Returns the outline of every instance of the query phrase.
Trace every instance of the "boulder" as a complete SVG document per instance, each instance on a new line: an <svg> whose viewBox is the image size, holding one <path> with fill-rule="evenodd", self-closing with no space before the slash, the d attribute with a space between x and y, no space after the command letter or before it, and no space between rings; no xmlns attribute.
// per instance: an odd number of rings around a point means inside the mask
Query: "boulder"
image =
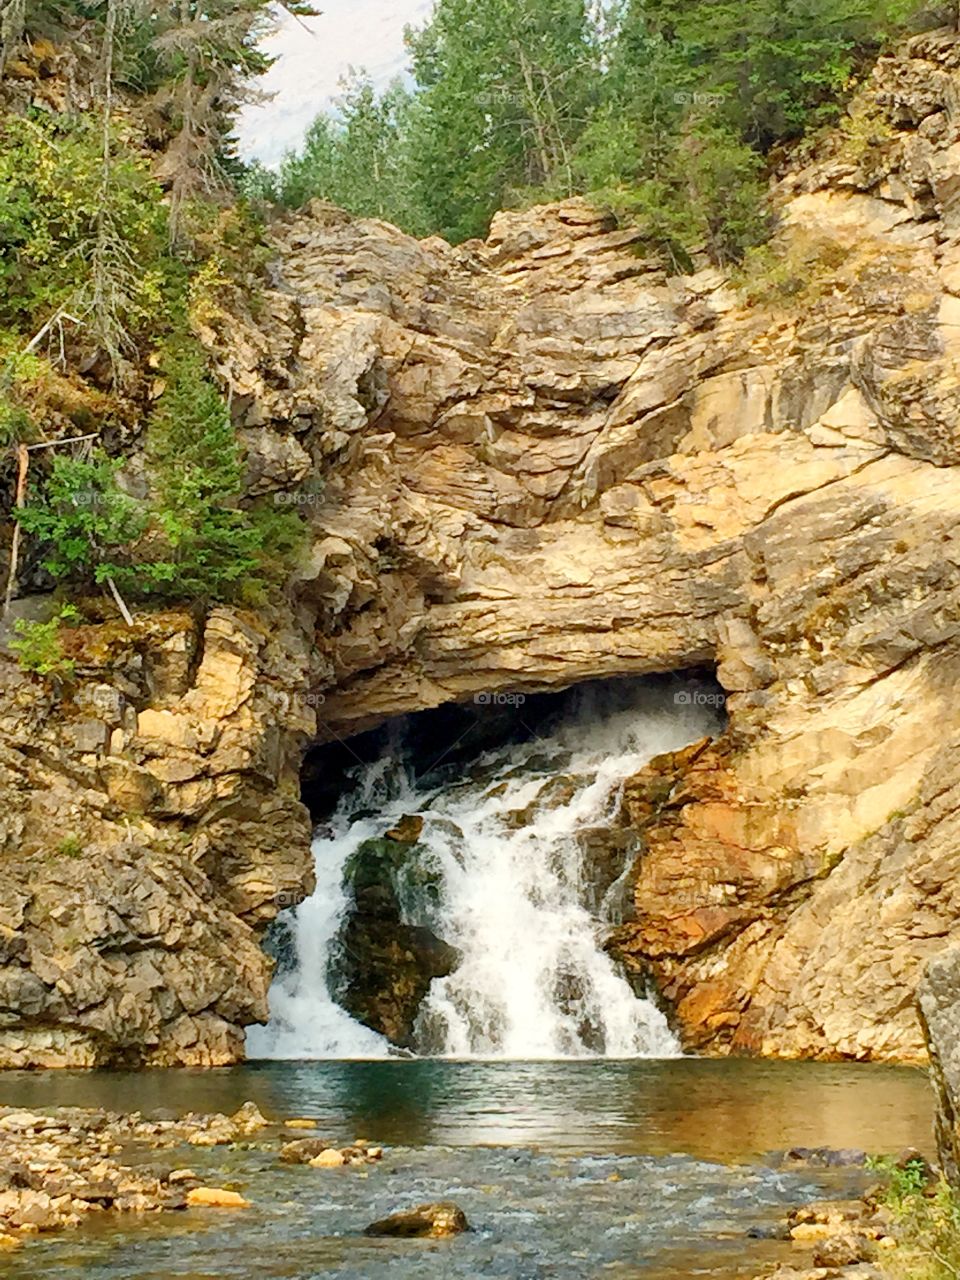
<svg viewBox="0 0 960 1280"><path fill-rule="evenodd" d="M330 1149L331 1145L329 1141L321 1137L313 1137L294 1140L286 1143L281 1146L278 1159L283 1163L298 1164L306 1164L326 1150Z"/></svg>
<svg viewBox="0 0 960 1280"><path fill-rule="evenodd" d="M873 1242L853 1232L848 1231L834 1234L818 1243L813 1252L814 1265L820 1267L840 1267L853 1266L862 1262L872 1261L876 1254L876 1247Z"/></svg>
<svg viewBox="0 0 960 1280"><path fill-rule="evenodd" d="M466 1216L461 1208L452 1202L439 1202L419 1205L411 1209L397 1212L371 1224L365 1230L365 1234L372 1236L410 1237L448 1237L470 1230Z"/></svg>
<svg viewBox="0 0 960 1280"><path fill-rule="evenodd" d="M459 962L459 953L424 924L410 923L407 913L424 914L439 892L439 876L428 864L426 852L413 838L413 827L423 819L410 819L399 840L390 836L365 841L348 860L343 878L353 897L341 928L336 971L340 1003L357 1019L401 1047L409 1047L419 1006L434 978L447 976Z"/></svg>
<svg viewBox="0 0 960 1280"><path fill-rule="evenodd" d="M917 1005L927 1044L930 1062L930 1071L936 1098L936 1115L935 1128L939 1159L946 1178L955 1188L960 1189L960 947L953 947L935 958L928 964L917 992Z"/></svg>

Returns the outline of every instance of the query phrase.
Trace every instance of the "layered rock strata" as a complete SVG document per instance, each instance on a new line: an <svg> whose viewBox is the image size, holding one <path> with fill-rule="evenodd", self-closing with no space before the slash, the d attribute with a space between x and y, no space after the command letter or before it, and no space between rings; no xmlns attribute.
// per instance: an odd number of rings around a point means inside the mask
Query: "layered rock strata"
<svg viewBox="0 0 960 1280"><path fill-rule="evenodd" d="M727 694L728 733L688 757L654 763L625 797L625 818L644 825L633 916L612 942L627 964L655 977L686 1046L710 1052L899 1059L924 1055L912 997L922 965L959 934L957 797L960 718L953 695L960 659L960 119L960 44L955 33L930 32L879 63L842 126L781 174L772 195L779 225L771 245L738 276L705 264L679 279L642 254L637 233L579 200L496 218L487 241L454 248L316 204L272 228L278 261L258 313L209 332L249 456L249 491L302 506L317 533L296 585L297 610L277 621L216 612L170 687L92 664L82 683L120 709L82 713L4 664L5 797L13 808L0 862L6 879L0 1062L94 1062L130 1052L147 1061L224 1061L239 1052L241 1024L263 1016L268 969L256 936L281 899L309 887L306 821L294 792L302 745L352 734L396 714L499 691L556 689L589 678L711 666ZM229 661L228 696L210 692L208 648ZM95 921L83 896L101 875L108 900ZM56 853L76 828L86 857Z"/></svg>

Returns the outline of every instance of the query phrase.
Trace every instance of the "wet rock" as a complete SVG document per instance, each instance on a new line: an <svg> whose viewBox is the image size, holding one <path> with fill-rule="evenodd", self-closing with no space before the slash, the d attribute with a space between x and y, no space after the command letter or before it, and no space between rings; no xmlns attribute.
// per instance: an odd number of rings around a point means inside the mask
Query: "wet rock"
<svg viewBox="0 0 960 1280"><path fill-rule="evenodd" d="M52 1123L47 1117L24 1111L13 1111L0 1117L0 1130L18 1132L45 1128Z"/></svg>
<svg viewBox="0 0 960 1280"><path fill-rule="evenodd" d="M403 815L397 824L385 833L385 838L404 844L416 844L419 840L423 829L424 821L422 815Z"/></svg>
<svg viewBox="0 0 960 1280"><path fill-rule="evenodd" d="M434 978L447 976L459 962L459 953L425 926L406 922L405 911L422 909L439 894L439 875L424 862L424 850L418 845L385 838L365 841L348 861L343 878L354 898L338 939L338 956L335 967L339 1002L356 1018L401 1047L409 1047L418 1008Z"/></svg>
<svg viewBox="0 0 960 1280"><path fill-rule="evenodd" d="M187 1205L191 1207L208 1207L241 1208L249 1207L250 1202L238 1193L234 1191L222 1188L201 1186L188 1191L186 1197Z"/></svg>
<svg viewBox="0 0 960 1280"><path fill-rule="evenodd" d="M846 1222L860 1222L872 1215L870 1207L862 1199L850 1199L846 1200L824 1200L811 1202L794 1211L789 1219L793 1224L804 1223L823 1223L835 1225Z"/></svg>
<svg viewBox="0 0 960 1280"><path fill-rule="evenodd" d="M776 1224L766 1224L749 1228L746 1232L747 1239L775 1240L790 1239L789 1227L784 1223Z"/></svg>
<svg viewBox="0 0 960 1280"><path fill-rule="evenodd" d="M806 1166L816 1168L862 1167L866 1164L867 1156L865 1151L858 1149L836 1149L825 1147L810 1148L802 1147L794 1147L782 1152L773 1153L771 1158L774 1164L789 1166Z"/></svg>
<svg viewBox="0 0 960 1280"><path fill-rule="evenodd" d="M319 1153L308 1161L310 1166L316 1168L331 1168L344 1166L347 1162L347 1158L341 1151L331 1148L327 1148Z"/></svg>
<svg viewBox="0 0 960 1280"><path fill-rule="evenodd" d="M267 1127L269 1123L260 1111L256 1104L251 1101L246 1101L231 1118L232 1124L241 1135L250 1135Z"/></svg>
<svg viewBox="0 0 960 1280"><path fill-rule="evenodd" d="M331 1147L331 1143L325 1139L317 1137L300 1139L285 1143L281 1147L279 1154L279 1160L284 1163L299 1164L305 1164Z"/></svg>
<svg viewBox="0 0 960 1280"><path fill-rule="evenodd" d="M400 1211L369 1225L365 1230L365 1234L373 1236L418 1237L447 1237L469 1230L469 1225L463 1210L453 1202L440 1202L420 1205L412 1209Z"/></svg>
<svg viewBox="0 0 960 1280"><path fill-rule="evenodd" d="M232 1189L199 1185L198 1173L189 1167L158 1167L154 1153L158 1149L217 1143L267 1129L269 1123L255 1105L248 1102L229 1118L222 1114L154 1115L149 1120L137 1113L123 1114L67 1108L30 1114L7 1107L0 1113L15 1120L0 1130L0 1235L19 1242L20 1237L76 1226L89 1214L104 1212L134 1214L180 1211L187 1207L241 1208L248 1202ZM334 1153L344 1165L370 1164L380 1157L381 1149L368 1143L345 1146ZM325 1140L312 1138L300 1142L328 1147ZM121 1152L134 1163L120 1163L115 1157ZM268 1136L263 1146L278 1142L278 1138ZM137 1149L142 1149L144 1159L137 1163ZM307 1152L297 1151L297 1160L303 1160Z"/></svg>
<svg viewBox="0 0 960 1280"><path fill-rule="evenodd" d="M362 1165L371 1164L382 1158L383 1149L363 1141L356 1142L350 1146L337 1148L324 1138L306 1138L282 1144L279 1155L280 1162L295 1164L308 1164L314 1167L323 1168L341 1167L345 1165Z"/></svg>
<svg viewBox="0 0 960 1280"><path fill-rule="evenodd" d="M862 1262L872 1261L876 1255L876 1246L862 1237L851 1232L842 1232L828 1237L817 1245L813 1253L813 1263L819 1267L841 1267L852 1266Z"/></svg>

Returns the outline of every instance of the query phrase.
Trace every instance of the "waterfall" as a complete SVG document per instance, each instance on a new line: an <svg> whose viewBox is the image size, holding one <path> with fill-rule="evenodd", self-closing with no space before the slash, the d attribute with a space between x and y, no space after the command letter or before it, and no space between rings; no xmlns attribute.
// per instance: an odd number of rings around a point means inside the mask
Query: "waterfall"
<svg viewBox="0 0 960 1280"><path fill-rule="evenodd" d="M436 770L417 784L404 764L402 746L356 772L355 785L314 841L317 891L292 914L296 967L276 979L270 992L270 1023L248 1033L248 1056L275 1058L378 1057L395 1052L386 1040L350 1017L335 1001L331 989L331 961L340 924L351 902L342 882L346 861L364 840L381 836L406 814L424 819L418 847L440 892L429 902L412 898L404 911L412 923L426 924L461 953L461 963L446 978L435 978L420 1008L413 1041L417 1052L436 1056L516 1058L671 1056L680 1050L662 1014L650 1000L638 997L601 945L619 899L615 883L596 910L581 836L612 817L623 782L655 755L677 749L719 729L719 696L686 686L618 682L581 689L549 727L539 723L526 741L491 750L452 777L439 778ZM523 721L523 699L518 699L515 714ZM627 874L627 855L618 873Z"/></svg>

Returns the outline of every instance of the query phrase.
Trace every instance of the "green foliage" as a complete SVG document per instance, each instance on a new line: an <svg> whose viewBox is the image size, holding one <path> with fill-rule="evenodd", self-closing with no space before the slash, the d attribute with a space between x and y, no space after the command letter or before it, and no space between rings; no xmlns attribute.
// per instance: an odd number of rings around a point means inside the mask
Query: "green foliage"
<svg viewBox="0 0 960 1280"><path fill-rule="evenodd" d="M116 580L129 575L136 545L144 533L148 519L141 507L119 489L116 478L120 463L98 453L89 462L58 454L53 458L42 499L28 504L18 515L23 528L37 537L45 548L43 565L57 581L102 584L112 577Z"/></svg>
<svg viewBox="0 0 960 1280"><path fill-rule="evenodd" d="M103 187L102 125L91 115L53 117L39 112L29 116L5 115L0 126L0 325L32 334L59 311L82 321L105 347L115 345L117 335L106 331L104 318L96 306L98 293L109 289L114 300L114 320L131 336L148 334L154 326L174 267L167 254L166 218L161 189L151 175L146 161L123 147L123 138L116 139L109 187ZM116 237L110 261L97 260L98 229L107 216Z"/></svg>
<svg viewBox="0 0 960 1280"><path fill-rule="evenodd" d="M629 62L651 41L662 41L676 74L675 89L682 101L697 94L713 99L711 109L716 118L760 150L838 116L840 97L865 59L873 55L916 5L899 0L753 0L747 5L730 0L627 0L617 47Z"/></svg>
<svg viewBox="0 0 960 1280"><path fill-rule="evenodd" d="M238 440L194 333L215 341L221 314L240 292L250 306L267 256L261 227L245 203L223 200L234 161L230 132L234 112L248 94L249 80L270 65L258 43L271 20L268 0L166 0L148 7L116 0L90 6L71 0L16 0L3 6L1 72L18 58L21 76L54 52L46 38L72 43L92 108L81 113L7 111L0 122L0 445L39 435L54 441L82 415L84 434L102 424L129 430L139 424L158 349L164 353L165 391L147 426L148 498L131 499L116 482L121 463L98 453L91 460L43 452L31 472L33 496L16 518L39 543L43 565L56 580L84 587L109 584L133 599L259 600L285 577L305 530L297 511L241 506L244 469ZM299 15L313 12L304 0L285 6ZM131 111L133 96L149 100ZM365 107L380 109L368 93Z"/></svg>
<svg viewBox="0 0 960 1280"><path fill-rule="evenodd" d="M410 150L418 180L419 202L431 227L454 241L485 233L491 214L519 191L548 190L552 194L568 194L575 190L570 151L598 101L601 85L599 41L585 0L439 0L429 21L421 31L408 30L407 38L419 91L411 117Z"/></svg>
<svg viewBox="0 0 960 1280"><path fill-rule="evenodd" d="M960 1272L960 1198L943 1178L933 1181L925 1162L920 1156L901 1164L885 1156L868 1162L885 1178L886 1184L882 1200L893 1214L893 1232L899 1247L885 1258L884 1272L901 1280L954 1280Z"/></svg>
<svg viewBox="0 0 960 1280"><path fill-rule="evenodd" d="M0 330L0 448L6 448L13 444L29 439L32 434L32 423L26 396L28 389L47 372L47 362L25 347L19 334Z"/></svg>
<svg viewBox="0 0 960 1280"><path fill-rule="evenodd" d="M10 641L10 647L23 669L57 681L70 679L74 675L75 665L73 660L66 657L61 644L60 632L63 625L73 623L80 618L79 612L73 605L65 605L46 622L42 622L19 619L14 624L15 638Z"/></svg>
<svg viewBox="0 0 960 1280"><path fill-rule="evenodd" d="M763 244L748 250L733 277L747 304L794 306L814 302L826 287L833 287L837 274L849 257L848 251L834 239L798 233L792 236L788 246Z"/></svg>
<svg viewBox="0 0 960 1280"><path fill-rule="evenodd" d="M300 207L313 197L328 200L361 216L384 218L423 235L430 230L417 203L417 180L407 143L412 97L397 83L379 97L368 77L360 75L346 81L336 117L318 116L308 130L301 151L287 153L276 176L255 165L244 176L242 190L252 198L280 200L289 207Z"/></svg>
<svg viewBox="0 0 960 1280"><path fill-rule="evenodd" d="M83 855L84 849L84 845L79 836L72 834L63 839L57 846L57 852L62 856L72 858L77 858Z"/></svg>
<svg viewBox="0 0 960 1280"><path fill-rule="evenodd" d="M835 118L856 68L877 49L909 7L894 0L755 0L747 6L728 0L628 0L619 16L604 85L603 102L578 141L574 165L579 184L639 223L675 266L684 266L685 251L703 245L717 263L735 261L766 235L763 153L773 145Z"/></svg>
<svg viewBox="0 0 960 1280"><path fill-rule="evenodd" d="M255 167L247 176L246 191L295 207L317 194L358 213L385 216L413 233L438 232L455 241L483 234L496 208L585 193L642 227L649 247L661 250L672 268L687 269L692 251L704 248L718 264L735 261L767 235L764 154L774 145L835 120L858 71L916 6L915 0L715 0L621 0L599 8L579 0L439 0L424 28L406 33L417 87L411 96L396 88L378 102L365 79L354 82L335 116L315 120L301 151L286 157L277 176Z"/></svg>
<svg viewBox="0 0 960 1280"><path fill-rule="evenodd" d="M208 377L199 356L190 350L172 355L167 368L168 385L148 427L146 445L155 491L154 506L160 556L142 567L153 593L211 600L236 597L243 583L256 577L263 536L248 513L239 508L238 501L242 488L243 468L239 447L224 401Z"/></svg>
<svg viewBox="0 0 960 1280"><path fill-rule="evenodd" d="M239 447L226 406L207 374L199 351L187 345L169 358L167 387L147 428L146 448L151 484L150 501L139 503L122 492L117 483L118 462L99 454L88 462L59 455L53 458L43 491L18 516L24 529L38 538L43 546L43 566L59 581L85 586L113 583L131 598L195 599L204 602L235 600L252 603L264 600L271 586L284 580L303 542L304 526L297 511L266 506L248 510L239 505L244 470Z"/></svg>

